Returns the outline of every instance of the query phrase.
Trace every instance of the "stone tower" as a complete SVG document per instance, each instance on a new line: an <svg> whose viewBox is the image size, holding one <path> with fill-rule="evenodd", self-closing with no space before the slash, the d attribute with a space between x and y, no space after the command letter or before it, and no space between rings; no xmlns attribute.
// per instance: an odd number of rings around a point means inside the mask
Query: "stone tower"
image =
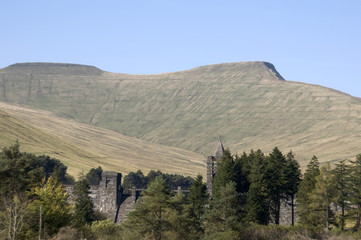
<svg viewBox="0 0 361 240"><path fill-rule="evenodd" d="M207 191L211 196L213 192L212 191L213 177L215 176L216 168L215 163L219 160L221 159L224 154L224 148L221 140L219 140L215 153L213 156L208 156L207 159Z"/></svg>
<svg viewBox="0 0 361 240"><path fill-rule="evenodd" d="M101 180L98 192L98 208L100 212L105 213L114 220L115 220L117 211L122 199L121 184L121 177L122 177L121 173L119 173L111 171L106 171L102 173L102 180Z"/></svg>

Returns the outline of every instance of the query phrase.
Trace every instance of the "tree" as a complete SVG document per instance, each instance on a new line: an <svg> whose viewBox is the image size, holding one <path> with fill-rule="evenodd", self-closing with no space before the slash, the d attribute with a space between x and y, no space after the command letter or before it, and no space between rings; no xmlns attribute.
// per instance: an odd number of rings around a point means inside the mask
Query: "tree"
<svg viewBox="0 0 361 240"><path fill-rule="evenodd" d="M216 174L213 180L213 195L215 196L219 195L220 191L221 188L225 187L228 183L233 182L237 183L236 182L238 176L237 173L234 159L229 150L230 149L226 149L220 161L217 162L216 169Z"/></svg>
<svg viewBox="0 0 361 240"><path fill-rule="evenodd" d="M285 157L279 149L276 146L266 159L265 172L265 178L268 183L267 183L269 191L270 209L276 224L279 224L280 216L280 212L281 200L286 199L286 194L287 190L286 188L287 184L286 167L286 161Z"/></svg>
<svg viewBox="0 0 361 240"><path fill-rule="evenodd" d="M141 170L136 171L138 172L131 172L127 175L124 178L122 186L125 189L130 189L134 186L139 189L145 189L147 185L147 179L143 174Z"/></svg>
<svg viewBox="0 0 361 240"><path fill-rule="evenodd" d="M265 225L267 225L269 221L269 212L268 208L269 204L269 192L268 185L265 173L265 157L261 150L257 150L256 152L251 151L249 156L251 165L250 170L248 177L250 184L249 190L247 194L247 202L246 206L247 212L246 218L248 222Z"/></svg>
<svg viewBox="0 0 361 240"><path fill-rule="evenodd" d="M36 156L33 154L24 152L20 152L20 146L17 140L16 143L8 148L5 147L0 154L0 192L4 194L8 194L12 192L16 193L28 190L32 187L41 185L43 177L48 178L51 176L59 181L65 182L71 179L66 173L67 167L58 160L47 156Z"/></svg>
<svg viewBox="0 0 361 240"><path fill-rule="evenodd" d="M85 177L89 184L90 185L99 185L100 181L102 180L102 176L103 170L100 165L98 168L91 168L88 173L87 173Z"/></svg>
<svg viewBox="0 0 361 240"><path fill-rule="evenodd" d="M350 216L355 220L355 224L353 228L354 230L358 230L360 228L361 214L361 154L358 154L355 161L350 161L351 164L350 169L350 195L349 199L350 203L353 207L349 212L350 212Z"/></svg>
<svg viewBox="0 0 361 240"><path fill-rule="evenodd" d="M300 223L307 225L311 222L312 222L312 219L310 219L310 214L311 216L312 212L310 209L310 204L312 203L311 194L314 191L317 180L317 176L319 176L320 172L319 166L319 162L316 156L315 157L314 155L308 164L305 172L304 177L300 184L298 193L297 194L297 202L299 203L298 212L300 219Z"/></svg>
<svg viewBox="0 0 361 240"><path fill-rule="evenodd" d="M329 229L330 219L333 214L330 208L331 201L334 197L334 193L335 185L333 181L332 175L329 164L321 168L320 173L316 178L316 183L314 188L310 195L310 200L309 208L310 212L307 218L309 220L307 225L312 225L318 227L323 226L321 227L326 227L327 231Z"/></svg>
<svg viewBox="0 0 361 240"><path fill-rule="evenodd" d="M188 195L188 199L190 204L191 205L197 219L199 221L204 212L204 207L206 204L208 200L209 196L207 193L207 188L205 184L203 183L201 175L198 175L190 189L190 191Z"/></svg>
<svg viewBox="0 0 361 240"><path fill-rule="evenodd" d="M66 226L70 223L71 215L71 207L67 200L68 197L61 184L58 184L57 180L50 177L46 181L45 177L41 186L34 187L31 190L34 200L29 207L30 214L29 219L29 223L32 230L39 229L38 232L43 232L42 227L48 236L55 234L60 228ZM39 223L39 217L41 221Z"/></svg>
<svg viewBox="0 0 361 240"><path fill-rule="evenodd" d="M286 158L286 164L285 173L286 179L287 179L285 188L286 190L286 196L287 200L291 200L291 215L292 227L294 224L294 204L295 196L298 191L299 185L301 181L302 174L301 173L300 167L298 163L294 157L294 155L291 150L287 155Z"/></svg>
<svg viewBox="0 0 361 240"><path fill-rule="evenodd" d="M75 203L73 217L73 225L77 227L81 227L92 222L95 218L94 211L94 206L89 195L89 184L85 178L84 177L80 177L80 178L75 184L73 192L75 196Z"/></svg>
<svg viewBox="0 0 361 240"><path fill-rule="evenodd" d="M219 189L219 193L216 197L212 198L209 207L206 211L204 215L204 219L205 235L209 237L210 236L217 234L220 232L235 232L239 230L239 227L242 220L242 215L244 203L240 202L240 194L236 190L236 182L231 182L226 184L226 186Z"/></svg>
<svg viewBox="0 0 361 240"><path fill-rule="evenodd" d="M124 224L126 231L126 235L128 239L150 238L154 239L159 240L163 239L163 234L170 229L171 225L168 218L169 214L169 211L172 207L170 191L168 189L163 178L159 176L154 179L154 181L150 183L148 189L143 192L144 197L143 197L137 201L135 210L128 215L128 218Z"/></svg>
<svg viewBox="0 0 361 240"><path fill-rule="evenodd" d="M346 164L346 160L342 160L335 164L336 168L332 170L334 182L335 184L335 196L334 201L341 209L341 213L340 220L341 230L344 230L346 217L345 215L345 211L349 206L349 201L348 201L350 194L350 169L348 165Z"/></svg>
<svg viewBox="0 0 361 240"><path fill-rule="evenodd" d="M188 202L183 192L178 192L171 200L171 206L168 210L167 218L170 224L170 228L163 235L168 239L177 240L190 239L188 240L196 239L200 239L203 233L200 222L195 215L193 210L192 205L188 204Z"/></svg>
<svg viewBox="0 0 361 240"><path fill-rule="evenodd" d="M3 196L0 202L1 203L0 212L0 224L1 228L0 229L4 229L6 232L7 239L13 240L17 239L23 227L24 223L24 217L26 213L26 210L30 202L25 192L18 193L6 196ZM5 238L5 236L0 235L0 238Z"/></svg>

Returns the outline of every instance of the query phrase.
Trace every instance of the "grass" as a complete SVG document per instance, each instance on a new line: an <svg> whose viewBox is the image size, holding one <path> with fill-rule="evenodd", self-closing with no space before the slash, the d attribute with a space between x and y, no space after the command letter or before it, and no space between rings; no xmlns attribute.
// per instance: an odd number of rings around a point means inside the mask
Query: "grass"
<svg viewBox="0 0 361 240"><path fill-rule="evenodd" d="M205 160L201 155L181 149L153 144L108 130L57 117L48 112L0 103L0 109L6 110L0 112L0 147L12 145L18 138L21 145L21 150L34 153L39 155L44 154L60 159L69 167L70 174L77 176L83 171L87 171L91 168L100 165L103 169L122 172L123 174L140 169L146 173L152 169L158 169L164 172L182 174L192 176L199 174L205 175Z"/></svg>
<svg viewBox="0 0 361 240"><path fill-rule="evenodd" d="M223 137L225 147L230 148L231 152L241 152L259 148L268 153L276 146L285 153L292 149L303 168L314 154L319 158L320 162L335 161L347 158L354 158L360 151L361 133L361 100L327 88L297 82L283 81L271 66L262 62L244 62L204 66L186 71L153 75L134 75L103 72L94 74L84 66L78 72L75 65L68 72L63 65L60 71L56 66L40 65L28 67L17 65L0 70L3 82L0 86L0 101L19 104L53 112L57 116L65 117L80 122L107 129L153 143L176 147L199 153L205 156L212 154L219 136ZM30 87L30 71L34 75Z"/></svg>

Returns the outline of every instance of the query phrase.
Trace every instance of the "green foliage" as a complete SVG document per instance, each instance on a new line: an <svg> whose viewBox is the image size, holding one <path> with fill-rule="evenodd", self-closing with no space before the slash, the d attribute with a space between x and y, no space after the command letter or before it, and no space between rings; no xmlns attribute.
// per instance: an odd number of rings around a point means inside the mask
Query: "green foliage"
<svg viewBox="0 0 361 240"><path fill-rule="evenodd" d="M105 220L103 221L96 221L92 223L91 228L92 233L94 234L97 239L108 240L116 240L120 238L121 233L121 229L122 229L120 225L113 222L114 221L109 220Z"/></svg>
<svg viewBox="0 0 361 240"><path fill-rule="evenodd" d="M335 186L331 173L332 175L329 164L327 167L322 167L319 174L316 178L315 188L313 190L310 194L310 201L308 205L309 209L309 214L305 218L308 220L307 224L312 226L324 228L329 229L329 225L333 214L330 208L331 201L334 197L334 192Z"/></svg>
<svg viewBox="0 0 361 240"><path fill-rule="evenodd" d="M57 180L51 177L50 176L46 182L44 178L41 186L34 187L31 190L34 200L29 206L28 223L30 227L30 231L34 231L35 235L40 227L38 218L42 219L41 225L45 229L41 231L47 233L44 235L50 236L57 232L60 228L66 226L70 223L71 217L71 211L72 209L67 200L68 197L63 188L61 184L58 184Z"/></svg>
<svg viewBox="0 0 361 240"><path fill-rule="evenodd" d="M308 225L308 224L312 223L312 218L311 220L309 216L313 215L310 209L310 205L312 202L311 197L311 193L314 191L317 180L317 178L320 174L319 164L318 160L316 156L313 156L311 160L307 166L307 168L305 172L304 177L300 184L298 193L297 194L297 202L299 203L298 212L300 219L300 223L304 225Z"/></svg>
<svg viewBox="0 0 361 240"><path fill-rule="evenodd" d="M228 183L233 182L236 184L236 190L240 193L244 193L248 191L249 186L249 182L247 178L248 171L247 170L249 158L242 156L244 157L232 156L228 148L224 153L223 157L216 164L216 174L213 181L213 195L217 196L221 188L225 187Z"/></svg>
<svg viewBox="0 0 361 240"><path fill-rule="evenodd" d="M5 147L0 154L0 188L2 193L8 193L29 190L33 186L37 186L41 184L43 177L48 178L52 176L58 180L64 182L68 181L70 179L66 173L67 167L58 160L51 158L48 156L36 156L33 154L24 152L20 152L20 146L18 142L8 148Z"/></svg>
<svg viewBox="0 0 361 240"><path fill-rule="evenodd" d="M124 177L122 186L124 190L125 189L130 189L134 186L139 189L145 189L147 185L148 180L147 177L145 177L141 170L136 171L138 172L131 172L127 175Z"/></svg>
<svg viewBox="0 0 361 240"><path fill-rule="evenodd" d="M358 230L360 228L361 216L361 154L358 154L355 161L349 161L351 162L350 171L350 194L349 198L350 204L354 206L355 207L349 210L350 214L350 217L355 220L354 230Z"/></svg>
<svg viewBox="0 0 361 240"><path fill-rule="evenodd" d="M346 164L346 160L342 160L335 164L336 168L332 170L333 174L333 180L335 184L335 195L333 200L336 205L341 208L341 213L337 215L336 216L336 224L340 226L342 231L344 230L346 218L346 214L345 211L349 210L350 205L348 200L351 193L351 182L350 167Z"/></svg>
<svg viewBox="0 0 361 240"><path fill-rule="evenodd" d="M102 170L101 166L98 166L98 168L91 168L88 173L87 173L85 177L89 184L90 185L99 185L100 182L102 178L103 168Z"/></svg>
<svg viewBox="0 0 361 240"><path fill-rule="evenodd" d="M200 221L200 219L204 212L204 208L206 204L208 201L209 196L207 193L207 188L205 184L203 183L201 174L200 176L199 174L191 186L188 196L188 200L193 210L197 220Z"/></svg>
<svg viewBox="0 0 361 240"><path fill-rule="evenodd" d="M94 210L94 206L90 198L89 193L89 185L87 181L84 177L81 177L76 183L74 187L75 203L73 215L73 225L76 227L81 227L92 222L95 218Z"/></svg>
<svg viewBox="0 0 361 240"><path fill-rule="evenodd" d="M247 196L247 217L246 215L247 222L266 225L269 221L269 213L268 209L269 195L269 190L267 186L267 181L265 171L265 157L261 150L257 150L256 152L251 151L250 156L251 161L249 177L250 187Z"/></svg>
<svg viewBox="0 0 361 240"><path fill-rule="evenodd" d="M231 182L226 184L226 186L219 189L219 194L211 199L209 208L206 211L204 215L203 221L205 229L205 235L210 236L216 233L221 232L236 231L239 227L243 219L244 209L244 204L240 195L236 190L236 182Z"/></svg>
<svg viewBox="0 0 361 240"><path fill-rule="evenodd" d="M177 174L173 174L163 173L159 170L158 171L152 170L145 177L142 172L143 171L138 170L137 172L131 172L127 175L124 178L124 180L122 186L125 189L130 189L134 186L137 188L141 189L145 189L149 183L153 181L158 177L162 177L165 181L168 188L172 190L176 190L179 186L183 189L189 189L193 182L193 178L189 177L185 177L181 175Z"/></svg>
<svg viewBox="0 0 361 240"><path fill-rule="evenodd" d="M130 213L127 220L124 225L127 230L125 233L128 237L128 239L138 239L142 237L145 238L161 239L164 232L170 229L170 223L168 218L166 217L170 214L168 212L172 205L170 192L167 187L164 180L160 177L156 177L153 182L150 183L148 189L143 192L144 196L141 200L137 202L135 211Z"/></svg>

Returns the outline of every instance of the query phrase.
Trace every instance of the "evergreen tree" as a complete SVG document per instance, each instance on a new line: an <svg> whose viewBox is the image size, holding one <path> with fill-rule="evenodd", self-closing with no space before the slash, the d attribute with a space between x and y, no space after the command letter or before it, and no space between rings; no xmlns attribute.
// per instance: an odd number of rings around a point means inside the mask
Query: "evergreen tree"
<svg viewBox="0 0 361 240"><path fill-rule="evenodd" d="M134 239L147 238L159 240L164 239L162 235L171 228L171 223L169 220L169 212L172 208L171 197L170 192L167 187L163 178L161 177L156 177L153 182L150 183L148 189L143 192L144 197L137 202L135 210L128 215L128 219L124 224L126 230L125 234L126 234L127 239Z"/></svg>
<svg viewBox="0 0 361 240"><path fill-rule="evenodd" d="M100 165L98 168L91 168L88 173L87 173L85 177L89 184L92 185L99 185L100 181L102 180L102 176L103 170Z"/></svg>
<svg viewBox="0 0 361 240"><path fill-rule="evenodd" d="M235 158L235 169L237 177L236 180L237 187L237 191L240 193L246 193L249 191L250 183L248 179L248 176L250 171L250 167L249 158L245 152L240 156L240 157L236 155Z"/></svg>
<svg viewBox="0 0 361 240"><path fill-rule="evenodd" d="M92 222L95 218L94 211L94 206L91 199L89 195L89 184L85 178L81 177L75 184L73 192L75 196L75 204L73 218L73 222L74 226L79 227L81 227Z"/></svg>
<svg viewBox="0 0 361 240"><path fill-rule="evenodd" d="M219 194L211 200L209 208L205 211L204 218L205 235L209 237L220 232L234 232L239 230L240 224L242 221L242 217L244 209L244 203L240 202L240 194L236 190L236 182L231 182L226 184L226 186L219 189Z"/></svg>
<svg viewBox="0 0 361 240"><path fill-rule="evenodd" d="M287 186L286 171L286 160L284 156L280 150L276 146L266 159L265 172L265 178L267 181L267 187L269 191L269 208L276 224L279 224L281 200L286 199Z"/></svg>
<svg viewBox="0 0 361 240"><path fill-rule="evenodd" d="M136 171L138 172L131 172L127 175L124 177L122 187L125 189L130 189L134 186L139 189L145 189L147 185L147 179L144 175L141 170Z"/></svg>
<svg viewBox="0 0 361 240"><path fill-rule="evenodd" d="M229 183L232 182L236 183L238 177L237 170L236 168L234 159L229 150L228 148L224 153L223 157L216 164L216 174L213 180L213 187L212 185L213 195L216 196L220 194L220 189L224 187Z"/></svg>
<svg viewBox="0 0 361 240"><path fill-rule="evenodd" d="M269 212L268 208L269 204L269 195L268 182L266 178L265 171L265 157L261 150L257 150L256 152L251 151L249 155L251 165L250 172L248 176L250 184L249 190L247 196L247 203L246 207L247 211L247 214L246 218L248 222L258 224L267 225L269 221Z"/></svg>
<svg viewBox="0 0 361 240"><path fill-rule="evenodd" d="M326 227L326 229L329 229L329 225L333 214L330 208L331 200L333 199L335 186L333 181L329 164L326 166L321 168L320 173L316 178L315 188L313 190L310 195L310 203L308 204L310 213L307 217L308 220L307 225L319 227Z"/></svg>
<svg viewBox="0 0 361 240"><path fill-rule="evenodd" d="M298 193L297 194L297 201L299 204L298 208L298 212L300 219L300 223L307 225L308 224L313 221L309 218L312 213L310 209L310 205L312 202L311 198L311 194L314 190L315 188L317 175L318 177L320 173L319 164L319 162L316 156L313 156L311 160L308 164L305 172L304 177L300 184Z"/></svg>
<svg viewBox="0 0 361 240"><path fill-rule="evenodd" d="M350 161L351 164L350 169L350 195L349 199L350 203L353 207L349 210L350 214L351 217L355 220L355 224L353 228L354 230L358 230L360 228L361 216L361 154L358 154L355 161Z"/></svg>
<svg viewBox="0 0 361 240"><path fill-rule="evenodd" d="M171 226L168 231L164 233L166 239L178 240L189 239L189 240L196 239L200 239L203 233L200 222L195 215L193 210L192 205L188 204L188 202L183 192L178 192L171 200L172 207L168 210L168 214L167 218Z"/></svg>
<svg viewBox="0 0 361 240"><path fill-rule="evenodd" d="M205 184L203 183L201 175L198 175L190 189L190 191L188 195L189 204L191 205L192 209L193 210L197 220L200 221L200 219L204 212L204 208L207 202L209 197L207 193L207 188Z"/></svg>
<svg viewBox="0 0 361 240"><path fill-rule="evenodd" d="M335 196L334 201L341 209L341 214L339 218L340 222L341 230L344 230L346 217L345 212L346 208L347 210L349 206L349 201L348 201L350 194L350 169L348 165L346 164L346 160L342 160L335 164L336 168L332 171L335 185Z"/></svg>
<svg viewBox="0 0 361 240"><path fill-rule="evenodd" d="M287 178L285 189L286 187L286 194L287 200L291 201L290 206L291 204L291 217L292 227L294 224L294 204L295 196L298 191L299 185L301 181L302 176L299 164L294 157L294 155L291 150L287 155L286 158L286 167L285 172L286 180Z"/></svg>

